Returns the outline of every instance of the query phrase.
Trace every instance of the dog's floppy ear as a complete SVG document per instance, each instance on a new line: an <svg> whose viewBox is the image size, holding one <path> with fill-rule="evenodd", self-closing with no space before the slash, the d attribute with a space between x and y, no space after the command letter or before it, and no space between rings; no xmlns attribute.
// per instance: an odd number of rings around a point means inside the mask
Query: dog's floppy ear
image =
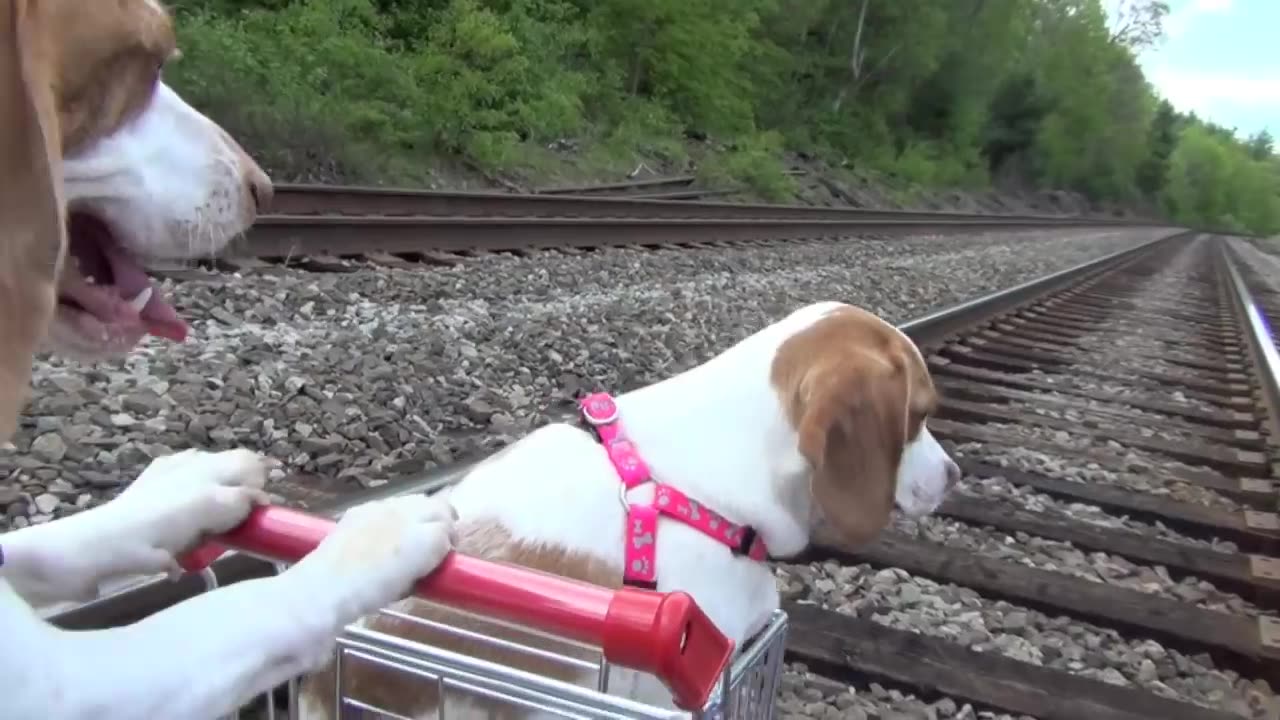
<svg viewBox="0 0 1280 720"><path fill-rule="evenodd" d="M888 524L893 507L897 473L906 441L907 406L911 382L904 367L889 355L865 351L835 364L815 364L801 381L798 430L800 451L813 467L811 491L819 510L845 543L857 545L871 541Z"/></svg>
<svg viewBox="0 0 1280 720"><path fill-rule="evenodd" d="M0 142L0 265L0 440L10 437L26 398L34 355L52 317L56 304L56 289L66 242L63 222L60 139L51 79L39 62L41 47L34 15L38 7L28 0L0 0Z"/></svg>

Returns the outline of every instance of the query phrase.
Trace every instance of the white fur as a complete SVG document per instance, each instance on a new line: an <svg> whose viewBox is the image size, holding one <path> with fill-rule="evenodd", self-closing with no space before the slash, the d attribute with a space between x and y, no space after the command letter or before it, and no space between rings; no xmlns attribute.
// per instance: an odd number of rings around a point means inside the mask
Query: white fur
<svg viewBox="0 0 1280 720"><path fill-rule="evenodd" d="M783 558L804 551L818 515L808 492L811 468L798 449L798 437L769 381L772 361L780 344L842 304L822 303L805 307L758 332L704 364L656 384L616 397L622 424L657 479L678 488L734 522L752 525L761 533L772 555ZM496 519L518 540L565 547L622 568L624 561L622 534L625 512L619 500L617 473L593 436L569 424L556 424L540 428L448 489L448 497L462 519ZM780 600L770 567L729 553L727 548L681 522L662 521L656 545L659 591L688 591L711 619L738 647L763 627ZM936 509L959 469L926 429L905 449L897 480L896 496L904 511L915 516ZM659 706L670 706L670 695L653 677L614 667L609 692ZM444 716L454 718L482 717L471 703L450 692ZM329 720L314 699L303 696L301 720ZM654 488L648 483L629 492L631 501L650 501Z"/></svg>
<svg viewBox="0 0 1280 720"><path fill-rule="evenodd" d="M54 522L0 535L7 561L0 568L0 688L5 718L144 720L157 717L212 719L232 711L273 686L320 666L331 654L337 632L347 623L405 594L413 581L433 570L451 547L453 511L445 501L418 495L379 501L349 510L317 550L279 576L234 584L180 603L131 626L91 632L65 632L39 619L28 603L33 600L93 596L99 582L116 575L162 571L174 567L174 554L192 546L202 534L229 529L241 521L255 500L261 500L266 463L249 451L216 452L188 451L154 461L126 492L105 505Z"/></svg>
<svg viewBox="0 0 1280 720"><path fill-rule="evenodd" d="M193 108L164 83L159 83L147 107L118 131L87 146L84 150L63 159L63 172L68 208L89 212L106 222L122 245L141 261L180 260L216 254L236 235L246 230L256 218L255 190L265 201L272 191L269 179L219 126ZM130 348L106 347L102 337L84 335L60 310L49 332L50 347L56 352L91 359L118 354Z"/></svg>

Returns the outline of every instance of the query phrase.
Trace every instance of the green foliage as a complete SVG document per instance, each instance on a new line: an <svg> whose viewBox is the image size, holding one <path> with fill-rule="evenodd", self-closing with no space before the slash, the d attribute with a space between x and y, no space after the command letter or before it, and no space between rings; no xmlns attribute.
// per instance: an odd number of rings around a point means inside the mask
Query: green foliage
<svg viewBox="0 0 1280 720"><path fill-rule="evenodd" d="M793 195L795 190L794 180L783 171L776 159L783 149L782 136L774 131L746 136L722 153L711 156L701 164L698 179L708 186L726 186L742 182L768 200L781 203Z"/></svg>
<svg viewBox="0 0 1280 720"><path fill-rule="evenodd" d="M1181 114L1153 93L1133 54L1158 40L1168 4L1159 0L1109 1L1110 19L1097 0L177 0L184 59L167 76L190 100L223 123L278 177L338 181L416 182L453 157L488 174L534 178L551 173L571 151L583 167L629 171L641 162L677 172L694 170L707 183L746 185L768 199L786 200L795 190L780 161L784 151L801 151L917 186L981 187L992 183L1078 190L1098 200L1158 199L1179 222L1225 225L1260 232L1280 230L1274 139L1264 132L1241 142L1232 132Z"/></svg>
<svg viewBox="0 0 1280 720"><path fill-rule="evenodd" d="M1248 148L1212 132L1202 125L1191 125L1183 131L1169 160L1164 199L1171 214L1185 222L1240 231L1251 231L1264 234L1280 231L1280 165L1274 156L1257 160L1249 154Z"/></svg>

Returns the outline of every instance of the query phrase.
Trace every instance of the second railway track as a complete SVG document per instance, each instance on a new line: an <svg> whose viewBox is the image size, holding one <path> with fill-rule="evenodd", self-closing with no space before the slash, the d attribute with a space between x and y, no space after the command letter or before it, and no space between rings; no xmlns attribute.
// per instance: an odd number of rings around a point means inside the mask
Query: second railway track
<svg viewBox="0 0 1280 720"><path fill-rule="evenodd" d="M960 460L967 477L935 517L917 522L898 521L874 544L856 549L820 541L807 556L774 564L792 621L788 652L793 678L806 670L821 677L780 697L779 717L844 717L855 708L845 682L868 694L908 691L921 697L921 718L1017 716L1050 719L1196 719L1280 717L1280 700L1272 689L1280 679L1280 510L1275 473L1277 354L1254 298L1259 278L1241 266L1225 239L1186 232L901 325L925 351L944 401L929 425ZM200 590L196 579L175 584L156 582L60 613L55 620L68 627L98 627L138 617ZM466 472L462 465L366 491L333 479L296 478L276 488L291 502L331 511L379 495L439 487ZM215 565L222 583L271 573L269 565L238 554Z"/></svg>
<svg viewBox="0 0 1280 720"><path fill-rule="evenodd" d="M1047 215L990 215L967 213L886 211L850 208L594 197L552 194L513 194L474 192L451 192L334 186L282 185L277 190L270 214L262 217L229 251L225 266L252 266L256 259L289 262L302 259L379 258L392 263L449 261L448 254L633 246L674 246L705 243L747 243L846 237L860 234L959 233L996 230L1104 227L1164 227L1159 220Z"/></svg>

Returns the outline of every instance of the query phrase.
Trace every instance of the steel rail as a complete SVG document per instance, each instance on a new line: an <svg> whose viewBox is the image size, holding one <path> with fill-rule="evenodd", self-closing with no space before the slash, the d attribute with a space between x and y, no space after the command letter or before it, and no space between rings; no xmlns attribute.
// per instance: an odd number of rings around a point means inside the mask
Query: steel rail
<svg viewBox="0 0 1280 720"><path fill-rule="evenodd" d="M1073 227L1112 226L1108 221L1043 222L1032 220L954 219L950 220L888 219L807 220L795 219L622 218L462 217L383 217L267 216L260 219L227 253L232 256L291 257L302 255L356 255L373 252L406 253L429 251L515 251L533 249L671 245L705 242L777 241L842 237L862 233L899 234L965 232L1069 226Z"/></svg>
<svg viewBox="0 0 1280 720"><path fill-rule="evenodd" d="M998 291L901 324L899 328L923 347L935 344L955 333L1032 302L1036 299L1118 268L1194 233L1178 232L1059 271L1005 290ZM136 579L115 589L97 600L78 604L68 604L41 614L56 625L70 629L90 629L110 627L132 622L196 595L205 589L204 580L190 574L175 583L162 577ZM415 492L432 492L459 480L483 457L437 469L417 477L396 481L375 489L351 493L329 507L309 508L313 512L337 517L349 507L379 498ZM221 585L275 574L271 563L232 551L215 561L211 567Z"/></svg>
<svg viewBox="0 0 1280 720"><path fill-rule="evenodd" d="M1247 331L1244 338L1254 364L1258 398L1265 413L1268 432L1267 444L1271 451L1270 458L1273 475L1280 475L1280 467L1276 462L1275 452L1280 449L1280 354L1277 350L1275 333L1265 314L1249 289L1233 256L1234 252L1225 238L1218 238L1220 271L1225 275L1233 307L1240 316ZM1280 497L1276 507L1280 510Z"/></svg>
<svg viewBox="0 0 1280 720"><path fill-rule="evenodd" d="M1094 276L1115 270L1175 241L1190 239L1200 234L1194 231L1182 231L1090 261L1083 262L1076 266L931 313L897 326L924 350L935 346L962 331L970 331L983 325L996 317L1033 303L1044 296L1081 283Z"/></svg>
<svg viewBox="0 0 1280 720"><path fill-rule="evenodd" d="M660 187L688 187L698 180L695 175L681 175L602 183L583 185L569 185L551 186L535 189L533 193L544 194L594 195L598 193L613 194L624 197L634 197L630 190ZM808 171L801 169L787 169L783 174L793 177L808 175ZM696 192L695 188L689 189Z"/></svg>
<svg viewBox="0 0 1280 720"><path fill-rule="evenodd" d="M730 196L744 191L742 188L733 188L710 190L694 189L629 194L624 196L631 199L664 200L693 200L701 198Z"/></svg>
<svg viewBox="0 0 1280 720"><path fill-rule="evenodd" d="M621 192L636 189L660 187L677 187L689 185L696 181L696 177L692 175L651 178L584 185L566 185L538 188L534 192L541 194L577 194Z"/></svg>
<svg viewBox="0 0 1280 720"><path fill-rule="evenodd" d="M349 215L478 217L588 217L611 218L637 217L684 218L844 220L865 219L910 219L929 222L951 220L1014 220L1058 224L1089 222L1122 226L1131 225L1158 224L1156 220L1056 215L989 215L959 212L871 210L858 208L748 203L679 201L671 198L686 197L691 193L721 194L728 191L680 191L657 194L668 198L631 196L622 197L522 194L491 192L429 191L419 189L299 184L279 184L271 204L271 216L316 215Z"/></svg>

